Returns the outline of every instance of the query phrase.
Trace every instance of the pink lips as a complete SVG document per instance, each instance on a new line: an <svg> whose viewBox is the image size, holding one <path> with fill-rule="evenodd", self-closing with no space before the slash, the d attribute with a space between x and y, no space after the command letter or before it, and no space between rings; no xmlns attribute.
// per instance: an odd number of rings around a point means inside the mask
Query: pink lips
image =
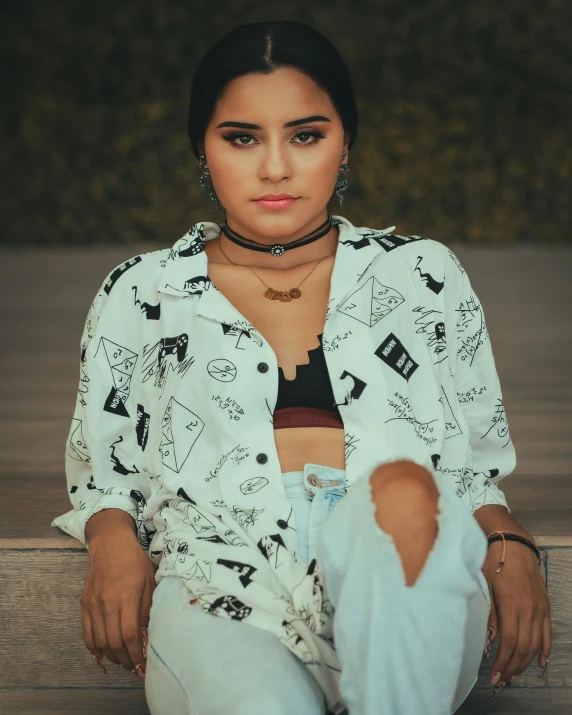
<svg viewBox="0 0 572 715"><path fill-rule="evenodd" d="M264 199L256 200L254 203L259 206L269 209L273 210L282 209L286 208L292 205L298 198L288 198L286 199L272 200Z"/></svg>

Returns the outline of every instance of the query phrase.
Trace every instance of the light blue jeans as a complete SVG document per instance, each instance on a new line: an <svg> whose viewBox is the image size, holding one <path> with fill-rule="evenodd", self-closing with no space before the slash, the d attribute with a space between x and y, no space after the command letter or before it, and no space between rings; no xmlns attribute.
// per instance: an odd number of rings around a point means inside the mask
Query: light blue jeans
<svg viewBox="0 0 572 715"><path fill-rule="evenodd" d="M489 589L481 570L486 555L487 539L471 513L437 473L436 482L440 495L437 539L414 585L406 586L401 559L392 538L377 524L369 479L363 477L345 493L345 471L307 462L303 470L281 474L294 511L298 542L298 558L308 563L315 556L324 574L327 594L334 607L334 641L342 669L340 691L350 715L453 715L474 687L483 655L490 605ZM165 577L155 588L150 616L145 683L146 698L151 715L322 715L327 714L323 692L311 674L274 634L244 622L214 617L190 602L190 594L178 576Z"/></svg>

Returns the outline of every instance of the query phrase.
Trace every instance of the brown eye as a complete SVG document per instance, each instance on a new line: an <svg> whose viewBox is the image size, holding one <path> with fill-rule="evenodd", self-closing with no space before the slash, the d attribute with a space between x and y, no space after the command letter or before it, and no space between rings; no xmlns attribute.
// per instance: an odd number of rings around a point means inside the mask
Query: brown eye
<svg viewBox="0 0 572 715"><path fill-rule="evenodd" d="M305 131L300 131L294 136L299 137L304 136L309 137L313 137L317 139L317 141L303 141L299 143L306 144L317 144L319 139L324 138L323 134L317 130L307 130Z"/></svg>
<svg viewBox="0 0 572 715"><path fill-rule="evenodd" d="M253 136L247 133L240 133L235 132L223 135L223 140L227 141L236 145L234 140L246 137L249 138L254 138ZM240 145L243 146L248 146L250 145L241 142Z"/></svg>
<svg viewBox="0 0 572 715"><path fill-rule="evenodd" d="M243 147L252 146L252 144L243 142L237 142L234 140L240 140L244 138L251 139L256 139L251 134L243 132L231 132L231 133L223 135L223 139L234 145ZM325 137L323 133L315 129L307 129L309 130L298 131L294 136L294 138L305 137L311 137L315 139L315 141L311 141L303 140L295 143L305 144L310 145L317 144L319 140Z"/></svg>

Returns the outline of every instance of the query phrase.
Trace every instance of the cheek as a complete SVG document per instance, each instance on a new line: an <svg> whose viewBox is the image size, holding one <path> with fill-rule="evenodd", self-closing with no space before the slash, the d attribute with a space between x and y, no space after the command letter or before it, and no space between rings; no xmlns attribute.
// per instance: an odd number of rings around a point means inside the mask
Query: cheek
<svg viewBox="0 0 572 715"><path fill-rule="evenodd" d="M335 158L329 157L312 157L299 168L303 183L314 192L326 191L332 187L336 182L339 165Z"/></svg>
<svg viewBox="0 0 572 715"><path fill-rule="evenodd" d="M248 175L249 171L244 161L237 160L221 162L212 165L211 174L213 182L221 194L240 192L240 189L244 184L245 179Z"/></svg>

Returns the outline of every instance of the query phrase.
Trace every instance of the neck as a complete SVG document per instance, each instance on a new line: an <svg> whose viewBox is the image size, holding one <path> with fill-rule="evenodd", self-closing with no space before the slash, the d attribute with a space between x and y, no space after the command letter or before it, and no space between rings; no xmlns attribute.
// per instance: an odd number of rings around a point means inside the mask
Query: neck
<svg viewBox="0 0 572 715"><path fill-rule="evenodd" d="M277 257L268 252L255 250L236 244L221 232L217 239L213 239L221 262L228 264L232 262L253 267L281 270L289 269L315 262L326 257L335 255L337 250L339 231L333 226L327 234L303 246L298 246L285 251L283 255ZM327 218L327 213L306 224L294 233L281 231L277 233L263 235L255 232L231 218L227 220L229 227L242 236L256 242L262 246L270 247L275 244L281 244L286 246L293 241L316 230ZM224 254L232 260L227 260Z"/></svg>

